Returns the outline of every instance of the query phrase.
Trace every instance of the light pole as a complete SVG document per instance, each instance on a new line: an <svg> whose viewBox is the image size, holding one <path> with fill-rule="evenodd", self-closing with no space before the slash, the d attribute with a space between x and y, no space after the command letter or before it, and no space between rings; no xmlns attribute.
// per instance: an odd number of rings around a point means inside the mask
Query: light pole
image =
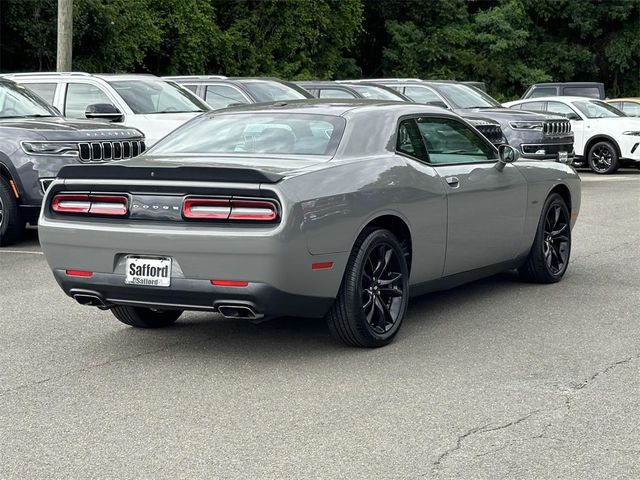
<svg viewBox="0 0 640 480"><path fill-rule="evenodd" d="M72 49L73 27L73 0L58 0L57 38L57 57L56 68L58 72L72 70Z"/></svg>

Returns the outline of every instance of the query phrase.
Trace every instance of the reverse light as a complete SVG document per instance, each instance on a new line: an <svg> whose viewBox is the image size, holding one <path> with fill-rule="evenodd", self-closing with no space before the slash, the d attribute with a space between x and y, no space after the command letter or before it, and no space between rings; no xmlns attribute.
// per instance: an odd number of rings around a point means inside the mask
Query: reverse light
<svg viewBox="0 0 640 480"><path fill-rule="evenodd" d="M183 203L183 217L189 219L216 220L251 221L272 221L277 219L278 215L277 205L273 202L268 200L238 199L225 199L205 198L187 197Z"/></svg>
<svg viewBox="0 0 640 480"><path fill-rule="evenodd" d="M73 156L77 156L79 152L78 144L67 142L57 142L35 141L30 142L21 142L21 146L24 152L31 155L52 155Z"/></svg>
<svg viewBox="0 0 640 480"><path fill-rule="evenodd" d="M54 196L51 207L53 211L57 213L80 214L115 216L123 216L127 215L129 207L129 201L127 196L123 195L109 195L71 194L63 193Z"/></svg>
<svg viewBox="0 0 640 480"><path fill-rule="evenodd" d="M543 123L538 121L515 121L509 122L510 128L518 130L526 130L543 131Z"/></svg>

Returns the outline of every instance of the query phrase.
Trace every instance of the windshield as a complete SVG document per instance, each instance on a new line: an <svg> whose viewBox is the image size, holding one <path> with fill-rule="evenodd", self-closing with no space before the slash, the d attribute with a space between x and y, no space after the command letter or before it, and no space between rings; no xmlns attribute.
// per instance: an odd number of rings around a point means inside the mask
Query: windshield
<svg viewBox="0 0 640 480"><path fill-rule="evenodd" d="M388 90L376 86L362 85L351 85L349 86L359 93L365 98L374 99L384 100L401 101L406 101L403 97Z"/></svg>
<svg viewBox="0 0 640 480"><path fill-rule="evenodd" d="M254 96L257 102L269 102L287 100L294 100L307 98L305 95L286 85L275 81L253 80L246 80L241 82L247 90Z"/></svg>
<svg viewBox="0 0 640 480"><path fill-rule="evenodd" d="M573 101L573 105L581 111L586 117L591 119L596 118L602 118L625 117L625 114L617 109L603 102L590 100Z"/></svg>
<svg viewBox="0 0 640 480"><path fill-rule="evenodd" d="M464 109L473 108L488 108L501 107L501 105L491 97L485 93L471 86L458 84L435 84L429 84L443 96L456 108Z"/></svg>
<svg viewBox="0 0 640 480"><path fill-rule="evenodd" d="M40 117L47 117L58 116L57 112L39 97L23 86L12 82L2 81L0 84L0 118Z"/></svg>
<svg viewBox="0 0 640 480"><path fill-rule="evenodd" d="M163 155L196 154L238 154L244 156L255 154L322 155L334 155L346 123L342 117L308 114L295 114L235 113L220 115L207 115L189 123L173 132L151 149L149 153Z"/></svg>
<svg viewBox="0 0 640 480"><path fill-rule="evenodd" d="M150 78L146 79L116 80L108 82L124 100L135 114L175 113L198 112L210 109L196 97L188 91L173 84L159 79Z"/></svg>

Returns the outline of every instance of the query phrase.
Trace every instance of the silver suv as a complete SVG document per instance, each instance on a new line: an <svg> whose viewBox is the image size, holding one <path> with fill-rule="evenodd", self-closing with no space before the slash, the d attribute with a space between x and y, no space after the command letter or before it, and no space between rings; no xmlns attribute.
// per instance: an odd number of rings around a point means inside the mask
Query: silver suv
<svg viewBox="0 0 640 480"><path fill-rule="evenodd" d="M190 119L210 109L201 99L176 84L151 75L138 74L114 75L94 75L76 72L68 73L21 73L5 75L5 77L25 86L54 106L67 118L86 119L100 119L137 128L145 134L147 146L151 145Z"/></svg>

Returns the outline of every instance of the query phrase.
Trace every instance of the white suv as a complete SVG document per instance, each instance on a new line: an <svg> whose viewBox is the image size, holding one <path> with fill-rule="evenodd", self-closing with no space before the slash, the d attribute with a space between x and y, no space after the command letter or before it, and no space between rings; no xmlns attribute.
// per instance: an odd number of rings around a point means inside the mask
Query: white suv
<svg viewBox="0 0 640 480"><path fill-rule="evenodd" d="M180 86L151 75L135 74L117 75L93 75L85 73L50 73L19 73L4 76L30 89L59 110L67 118L100 119L137 128L145 134L146 144L150 146L187 121L205 111L211 110L206 103Z"/></svg>
<svg viewBox="0 0 640 480"><path fill-rule="evenodd" d="M573 133L575 154L578 165L586 163L596 173L612 173L622 166L635 166L640 168L640 118L629 117L615 108L601 101L583 97L555 96L533 98L503 103L504 106L514 109L563 115L570 120Z"/></svg>

